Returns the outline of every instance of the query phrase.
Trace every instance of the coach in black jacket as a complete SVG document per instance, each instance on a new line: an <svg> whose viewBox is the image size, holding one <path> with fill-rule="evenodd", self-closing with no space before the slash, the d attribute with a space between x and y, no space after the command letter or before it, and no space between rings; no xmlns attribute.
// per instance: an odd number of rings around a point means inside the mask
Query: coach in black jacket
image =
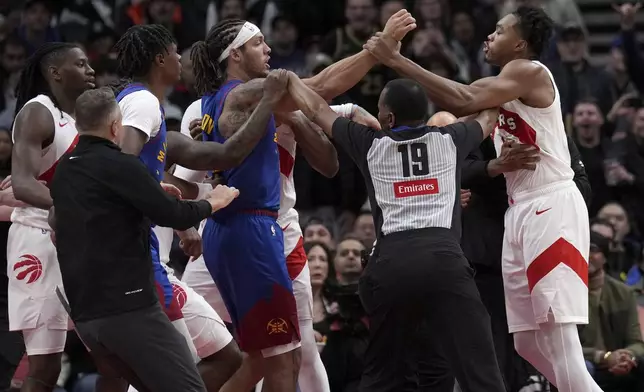
<svg viewBox="0 0 644 392"><path fill-rule="evenodd" d="M502 173L528 168L537 152L528 152L516 146L507 151L498 158L492 140L488 138L483 141L479 149L469 155L462 169L462 188L471 191L469 202L465 196L466 206L463 210L463 226L461 245L466 256L475 266L477 272L475 278L481 297L491 317L493 336L498 359L508 392L517 391L528 383L528 377L536 372L514 350L513 338L508 331L501 268L501 258L504 230L504 215L508 205L505 179ZM568 145L571 157L571 166L575 173L574 181L588 205L591 198L590 185L578 150L573 140L568 136Z"/></svg>

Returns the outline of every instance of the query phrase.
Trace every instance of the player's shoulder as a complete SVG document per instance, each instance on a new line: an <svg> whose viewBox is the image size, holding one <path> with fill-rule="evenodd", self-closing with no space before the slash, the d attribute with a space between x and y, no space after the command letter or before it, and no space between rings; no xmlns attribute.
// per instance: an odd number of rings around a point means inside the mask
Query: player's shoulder
<svg viewBox="0 0 644 392"><path fill-rule="evenodd" d="M46 134L53 133L55 129L54 119L56 111L60 112L56 108L52 100L47 95L39 95L24 104L17 114L13 126L12 136L14 140L17 134L21 134L25 131L35 132L37 131Z"/></svg>
<svg viewBox="0 0 644 392"><path fill-rule="evenodd" d="M154 107L158 110L160 104L158 98L148 90L142 89L143 90L133 91L126 95L120 100L119 104L122 108L131 105L142 106L140 107L150 108Z"/></svg>
<svg viewBox="0 0 644 392"><path fill-rule="evenodd" d="M503 68L502 73L507 76L512 76L523 81L529 81L542 76L548 76L547 68L539 62L525 59L515 59L506 64Z"/></svg>

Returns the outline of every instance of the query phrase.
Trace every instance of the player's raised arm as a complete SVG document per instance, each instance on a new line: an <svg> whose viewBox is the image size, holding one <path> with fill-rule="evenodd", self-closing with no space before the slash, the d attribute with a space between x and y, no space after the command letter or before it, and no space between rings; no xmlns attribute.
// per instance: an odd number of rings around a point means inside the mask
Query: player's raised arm
<svg viewBox="0 0 644 392"><path fill-rule="evenodd" d="M14 144L12 156L12 185L15 198L37 208L48 209L53 205L49 190L46 185L38 180L43 145L53 140L55 130L52 115L46 107L39 103L34 102L26 105L19 113L15 121L14 130Z"/></svg>
<svg viewBox="0 0 644 392"><path fill-rule="evenodd" d="M426 70L417 64L400 54L394 41L381 33L379 33L368 41L365 47L384 64L399 73L417 81L423 86L431 100L438 106L453 113L458 116L468 115L486 109L497 107L503 104L521 97L535 87L532 83L543 68L526 60L516 60L507 64L498 76L482 79L470 85L460 83L444 78Z"/></svg>
<svg viewBox="0 0 644 392"><path fill-rule="evenodd" d="M356 54L331 65L313 77L302 80L306 85L325 99L330 100L345 92L357 84L372 67L377 64L377 60L368 51L364 50ZM256 105L263 93L264 78L253 79L234 88L228 95L225 104L235 110L245 108ZM394 40L400 41L410 31L416 28L415 20L407 10L402 10L391 16L383 30ZM203 46L196 46L192 55L196 73L206 73L213 67L210 62L200 61L208 57L205 52L208 49ZM280 111L292 111L298 109L292 99L285 97L276 108Z"/></svg>
<svg viewBox="0 0 644 392"><path fill-rule="evenodd" d="M325 100L304 83L296 74L289 72L289 77L288 92L297 106L310 120L321 128L328 137L332 137L332 127L334 122L340 115L333 111Z"/></svg>

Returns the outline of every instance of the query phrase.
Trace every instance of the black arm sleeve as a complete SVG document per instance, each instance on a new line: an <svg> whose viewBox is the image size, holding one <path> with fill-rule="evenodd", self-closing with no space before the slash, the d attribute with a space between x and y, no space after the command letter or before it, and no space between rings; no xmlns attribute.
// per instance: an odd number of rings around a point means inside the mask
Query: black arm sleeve
<svg viewBox="0 0 644 392"><path fill-rule="evenodd" d="M173 228L179 230L186 230L194 226L212 214L212 208L209 202L202 200L197 202L191 201L181 201L171 196L163 190L158 181L150 175L144 165L137 157L127 154L119 154L117 158L112 160L110 170L112 174L109 182L115 192L130 203L144 215L160 226Z"/></svg>
<svg viewBox="0 0 644 392"><path fill-rule="evenodd" d="M334 122L332 128L333 139L337 145L341 146L357 165L362 168L363 163L366 159L366 155L373 143L375 136L375 131L372 129L343 117L338 117Z"/></svg>
<svg viewBox="0 0 644 392"><path fill-rule="evenodd" d="M478 121L471 120L473 121L462 122L458 122L441 128L441 133L446 133L450 135L457 148L459 156L459 159L464 159L473 151L477 149L483 140L483 130Z"/></svg>
<svg viewBox="0 0 644 392"><path fill-rule="evenodd" d="M571 167L574 172L574 180L587 205L591 204L592 192L589 180L584 167L580 153L573 139L569 136L567 136L568 142L568 146L571 158Z"/></svg>

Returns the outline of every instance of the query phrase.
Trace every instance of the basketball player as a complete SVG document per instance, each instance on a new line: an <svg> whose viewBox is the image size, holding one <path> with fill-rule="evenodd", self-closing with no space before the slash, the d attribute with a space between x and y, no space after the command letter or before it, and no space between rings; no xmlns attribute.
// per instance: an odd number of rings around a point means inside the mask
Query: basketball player
<svg viewBox="0 0 644 392"><path fill-rule="evenodd" d="M434 103L459 116L474 113L487 108L501 107L497 125L493 138L498 154L504 141L512 140L535 146L540 152L540 160L534 171L522 170L505 174L510 205L506 213L502 262L509 330L513 334L517 351L562 392L601 391L587 371L577 330L577 324L586 324L588 320L587 288L589 243L588 212L582 196L573 181L574 173L570 166L570 158L560 105L560 96L550 71L538 60L552 33L552 22L541 8L521 7L517 11L502 18L484 46L486 61L501 67L500 76L481 79L468 86L434 75L399 54L393 40L382 34L372 38L365 46L377 58L392 69L421 83Z"/></svg>
<svg viewBox="0 0 644 392"><path fill-rule="evenodd" d="M165 91L179 80L181 68L174 39L166 29L159 25L143 25L130 28L116 44L120 75L131 81L119 93L117 99L123 115L124 137L122 144L124 150L139 156L159 182L164 174L167 156L188 167L199 168L222 164L232 165L243 159L243 151L250 152L253 140L259 140L262 132L250 123L239 135L224 146L196 142L180 134L166 133L163 111L160 104L165 98ZM194 348L199 369L209 391L218 391L241 364L241 353L221 319L212 308L196 293L170 273L160 259L159 241L153 231L151 238L151 246L157 281L162 284L163 290L159 294L164 300L168 315ZM200 241L197 248L189 251L194 257L201 254ZM199 188L197 192L208 194L206 188ZM226 155L231 149L229 144L238 151ZM251 145L240 151L239 146ZM184 190L190 188L190 184L185 184ZM197 199L198 195L193 194L190 198ZM182 309L190 314L184 316ZM195 161L203 166L194 166ZM199 234L193 229L197 239Z"/></svg>
<svg viewBox="0 0 644 392"><path fill-rule="evenodd" d="M47 222L48 211L52 204L48 184L62 155L74 147L78 138L73 115L76 98L85 90L94 87L94 73L84 52L75 45L63 43L48 43L39 48L29 59L21 74L17 89L17 113L13 128L14 148L12 156L12 185L15 198L31 206L15 208L12 215L12 225L9 232L7 249L9 288L8 302L10 329L22 331L29 361L29 372L21 391L53 391L61 369L61 355L64 349L68 325L68 316L57 297L54 289L62 284L55 248L49 238L50 227Z"/></svg>
<svg viewBox="0 0 644 392"><path fill-rule="evenodd" d="M237 391L249 389L264 376L265 390L295 391L300 359L300 334L292 285L284 259L284 247L282 230L277 221L280 198L279 183L279 168L277 143L278 137L271 112L265 119L266 135L247 159L238 167L223 174L228 183L244 188L245 197L208 221L204 230L204 259L230 314L242 349L249 354L248 360L223 390ZM204 140L222 142L233 135L246 120L250 111L256 108L263 91L270 50L257 26L240 20L226 20L215 26L203 42L198 42L193 49L193 59L197 88L204 95L202 102ZM331 98L353 86L375 63L365 51L333 65L307 82L326 97ZM404 10L392 17L386 29L401 38L415 27L413 18ZM280 110L294 109L294 105L284 98L280 104Z"/></svg>
<svg viewBox="0 0 644 392"><path fill-rule="evenodd" d="M336 152L333 146L323 133L300 112L279 115L284 122L277 127L281 185L280 208L278 212L278 222L284 233L284 254L288 271L292 281L297 310L301 339L301 361L298 379L298 384L301 390L313 392L329 391L328 377L321 361L314 335L311 304L312 298L309 270L305 253L302 252L302 231L299 224L299 215L294 208L296 197L293 179L296 146L298 142L305 158L319 173L332 178L338 170ZM225 322L231 323L230 316L224 305L219 292L206 267L202 256L187 265L182 280L206 299L213 307ZM201 100L197 100L187 108L182 119L181 132L190 136L190 124L201 119ZM331 107L338 112L345 115L354 114L353 118L359 122L364 122L374 126L377 120L366 116L353 105L340 105ZM206 176L206 172L190 170L178 165L173 176L192 182L201 182ZM168 238L166 247L159 236L161 247L169 250L171 238Z"/></svg>

